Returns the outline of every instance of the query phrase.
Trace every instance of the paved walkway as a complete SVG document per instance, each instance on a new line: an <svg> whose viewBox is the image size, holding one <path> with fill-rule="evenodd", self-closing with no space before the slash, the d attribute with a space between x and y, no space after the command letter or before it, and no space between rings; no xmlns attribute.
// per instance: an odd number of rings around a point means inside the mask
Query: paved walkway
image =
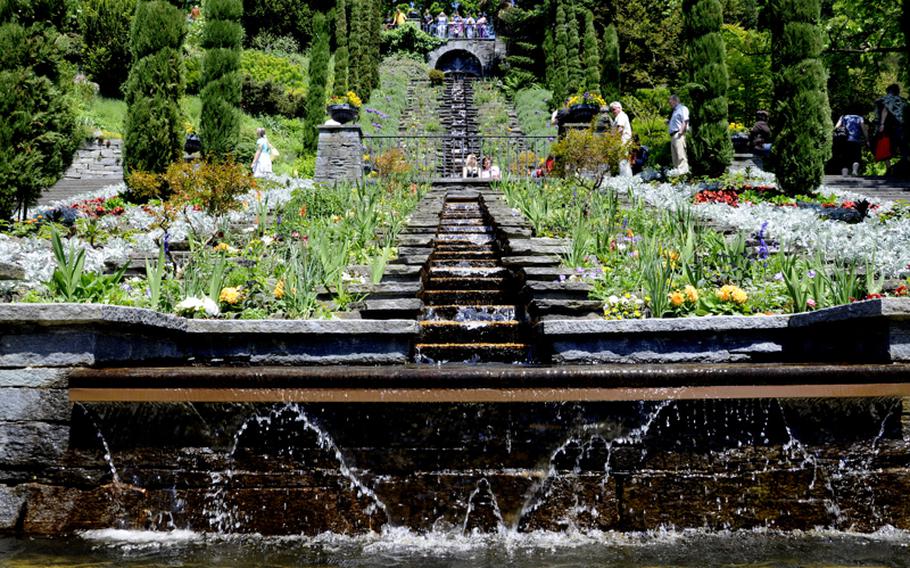
<svg viewBox="0 0 910 568"><path fill-rule="evenodd" d="M44 191L38 201L38 206L45 206L57 201L70 201L75 197L86 193L96 191L108 186L120 183L122 180L118 178L104 177L99 178L79 179L61 179L58 183Z"/></svg>

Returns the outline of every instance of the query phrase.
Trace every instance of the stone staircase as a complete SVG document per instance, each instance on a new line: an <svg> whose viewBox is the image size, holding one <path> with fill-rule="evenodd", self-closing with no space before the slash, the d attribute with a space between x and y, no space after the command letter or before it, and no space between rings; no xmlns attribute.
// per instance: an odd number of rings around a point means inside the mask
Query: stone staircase
<svg viewBox="0 0 910 568"><path fill-rule="evenodd" d="M477 112L474 102L472 78L450 74L446 78L445 88L441 98L439 116L446 135L439 150L437 174L442 177L460 177L466 157L470 154L480 157L481 143L478 135Z"/></svg>

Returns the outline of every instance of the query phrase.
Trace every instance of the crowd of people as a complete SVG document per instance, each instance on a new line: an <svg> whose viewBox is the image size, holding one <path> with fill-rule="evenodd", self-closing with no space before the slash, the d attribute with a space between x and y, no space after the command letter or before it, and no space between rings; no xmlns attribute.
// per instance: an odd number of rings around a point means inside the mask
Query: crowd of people
<svg viewBox="0 0 910 568"><path fill-rule="evenodd" d="M413 6L408 10L397 8L387 22L390 27L398 27L409 21L420 22L423 31L438 38L449 39L491 39L496 37L492 26L485 13L476 14L468 14L463 17L457 9L449 16L443 10L434 16L429 10L425 10L422 17Z"/></svg>

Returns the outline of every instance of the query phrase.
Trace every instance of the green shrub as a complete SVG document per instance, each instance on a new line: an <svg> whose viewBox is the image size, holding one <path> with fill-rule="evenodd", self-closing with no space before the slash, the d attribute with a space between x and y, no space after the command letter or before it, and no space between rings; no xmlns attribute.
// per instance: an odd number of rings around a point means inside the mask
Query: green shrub
<svg viewBox="0 0 910 568"><path fill-rule="evenodd" d="M137 0L88 0L81 5L78 18L80 31L84 45L82 57L85 71L99 85L100 93L107 97L117 97L121 95L121 87L126 80L129 72L130 56L129 48L130 28Z"/></svg>
<svg viewBox="0 0 910 568"><path fill-rule="evenodd" d="M414 54L423 56L445 43L446 40L433 36L421 30L415 22L406 22L405 24L382 32L380 42L380 51L383 56L398 53Z"/></svg>
<svg viewBox="0 0 910 568"><path fill-rule="evenodd" d="M44 22L28 25L28 18L46 16L51 22L57 15L52 5L7 2L0 5L0 122L0 219L11 219L16 211L35 203L43 189L54 184L69 164L78 143L78 131L75 114L63 86L72 83L60 80L60 69L63 64L58 31Z"/></svg>
<svg viewBox="0 0 910 568"><path fill-rule="evenodd" d="M182 115L179 103L184 90L180 52L185 33L185 24L182 11L162 0L140 1L137 7L130 34L133 61L125 88L126 100L128 106L125 124L124 153L124 169L126 173L136 170L154 173L164 172L170 163L181 157L184 136Z"/></svg>
<svg viewBox="0 0 910 568"><path fill-rule="evenodd" d="M601 79L600 67L601 57L594 25L594 17L592 11L588 10L585 13L585 22L583 63L585 79L585 90L592 92L596 92L600 89Z"/></svg>
<svg viewBox="0 0 910 568"><path fill-rule="evenodd" d="M256 35L250 43L252 49L267 52L276 52L282 54L297 54L300 50L300 46L297 40L293 36L277 35L267 31L263 31Z"/></svg>
<svg viewBox="0 0 910 568"><path fill-rule="evenodd" d="M240 133L240 112L238 107L241 95L240 52L242 32L239 21L242 10L241 0L209 0L207 7L208 11L202 46L206 49L203 73L204 86L201 92L202 106L200 120L200 133L205 157L211 161L220 161L234 153Z"/></svg>
<svg viewBox="0 0 910 568"><path fill-rule="evenodd" d="M619 42L617 31L615 25L611 24L605 28L604 34L602 52L601 93L607 100L614 100L619 98L621 87Z"/></svg>
<svg viewBox="0 0 910 568"><path fill-rule="evenodd" d="M241 87L242 94L240 108L249 115L280 115L290 118L299 118L305 115L306 104L304 95L293 92L286 92L281 86L269 81L262 83L256 81L248 76L244 76L242 80Z"/></svg>
<svg viewBox="0 0 910 568"><path fill-rule="evenodd" d="M445 74L443 71L436 69L431 69L428 73L428 77L431 84L435 86L439 86L443 84L445 79Z"/></svg>
<svg viewBox="0 0 910 568"><path fill-rule="evenodd" d="M606 175L617 170L621 160L628 158L631 149L628 144L623 143L619 132L615 131L596 133L591 129L577 130L571 129L561 139L552 146L552 153L556 159L555 174L564 177L571 177L591 188L598 187Z"/></svg>
<svg viewBox="0 0 910 568"><path fill-rule="evenodd" d="M241 54L241 75L249 77L259 83L273 82L287 91L297 91L301 92L306 89L305 62L302 57L252 50L243 50Z"/></svg>
<svg viewBox="0 0 910 568"><path fill-rule="evenodd" d="M250 42L265 31L275 37L292 37L298 45L308 45L311 39L312 21L314 10L311 3L297 0L243 0L243 8L242 25Z"/></svg>
<svg viewBox="0 0 910 568"><path fill-rule="evenodd" d="M574 89L570 88L568 60L569 44L569 39L566 21L566 14L563 4L559 3L557 10L555 34L554 53L553 59L556 64L549 87L553 94L551 105L555 108L559 107Z"/></svg>

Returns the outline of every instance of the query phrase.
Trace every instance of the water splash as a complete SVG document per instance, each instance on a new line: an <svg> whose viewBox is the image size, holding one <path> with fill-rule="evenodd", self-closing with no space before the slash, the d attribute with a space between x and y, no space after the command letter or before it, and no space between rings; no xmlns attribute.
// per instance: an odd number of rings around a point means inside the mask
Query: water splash
<svg viewBox="0 0 910 568"><path fill-rule="evenodd" d="M94 414L86 405L77 402L77 406L82 410L84 415L94 427L96 432L96 436L103 449L103 458L112 477L112 485L115 487L122 485L116 466L113 460L113 453L98 423L95 419Z"/></svg>

